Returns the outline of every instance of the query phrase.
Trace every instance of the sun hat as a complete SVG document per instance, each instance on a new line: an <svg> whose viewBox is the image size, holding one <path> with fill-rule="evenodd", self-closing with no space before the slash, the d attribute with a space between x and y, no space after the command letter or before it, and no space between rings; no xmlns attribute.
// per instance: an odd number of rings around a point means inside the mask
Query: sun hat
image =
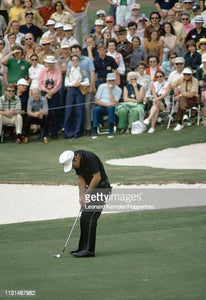
<svg viewBox="0 0 206 300"><path fill-rule="evenodd" d="M172 9L176 11L176 12L181 11L185 10L183 8L183 4L178 2L176 2Z"/></svg>
<svg viewBox="0 0 206 300"><path fill-rule="evenodd" d="M185 63L185 61L184 57L176 57L174 61L176 63Z"/></svg>
<svg viewBox="0 0 206 300"><path fill-rule="evenodd" d="M73 28L71 24L67 24L63 26L63 30L65 31L69 30L73 30Z"/></svg>
<svg viewBox="0 0 206 300"><path fill-rule="evenodd" d="M112 80L116 80L116 74L114 73L108 73L106 79L107 81Z"/></svg>
<svg viewBox="0 0 206 300"><path fill-rule="evenodd" d="M46 24L46 26L53 25L55 25L56 22L54 20L50 19L49 19Z"/></svg>
<svg viewBox="0 0 206 300"><path fill-rule="evenodd" d="M197 23L204 23L204 17L201 15L197 15L196 17L195 15L194 22Z"/></svg>
<svg viewBox="0 0 206 300"><path fill-rule="evenodd" d="M29 86L28 82L23 78L22 78L17 81L17 85L20 85Z"/></svg>
<svg viewBox="0 0 206 300"><path fill-rule="evenodd" d="M106 14L105 10L98 10L96 13L97 16L102 14L102 15L106 16Z"/></svg>
<svg viewBox="0 0 206 300"><path fill-rule="evenodd" d="M136 5L135 2L132 6L132 10L139 10L140 8L140 4L137 3Z"/></svg>
<svg viewBox="0 0 206 300"><path fill-rule="evenodd" d="M52 41L48 38L42 38L41 43L43 45L50 44L51 42Z"/></svg>
<svg viewBox="0 0 206 300"><path fill-rule="evenodd" d="M64 172L68 172L71 171L72 167L72 165L74 157L74 152L69 150L67 150L60 154L59 159L59 163L63 165L64 167Z"/></svg>
<svg viewBox="0 0 206 300"><path fill-rule="evenodd" d="M114 21L114 18L112 16L108 16L105 18L105 22L112 21Z"/></svg>
<svg viewBox="0 0 206 300"><path fill-rule="evenodd" d="M61 22L57 22L55 25L55 29L59 28L64 27L64 24Z"/></svg>
<svg viewBox="0 0 206 300"><path fill-rule="evenodd" d="M102 26L104 26L104 21L100 19L95 20L95 24L94 22L95 26L97 25Z"/></svg>
<svg viewBox="0 0 206 300"><path fill-rule="evenodd" d="M206 38L201 38L196 44L197 48L199 49L201 44L204 43L206 43Z"/></svg>
<svg viewBox="0 0 206 300"><path fill-rule="evenodd" d="M193 0L184 0L183 3L183 4L188 3L193 3L195 1Z"/></svg>
<svg viewBox="0 0 206 300"><path fill-rule="evenodd" d="M46 58L44 60L44 62L49 63L56 63L57 61L54 56L50 55L46 56Z"/></svg>
<svg viewBox="0 0 206 300"><path fill-rule="evenodd" d="M187 67L185 68L184 68L182 73L185 74L193 74L191 69Z"/></svg>
<svg viewBox="0 0 206 300"><path fill-rule="evenodd" d="M201 61L202 59L202 62L206 62L206 54L203 54L202 57Z"/></svg>

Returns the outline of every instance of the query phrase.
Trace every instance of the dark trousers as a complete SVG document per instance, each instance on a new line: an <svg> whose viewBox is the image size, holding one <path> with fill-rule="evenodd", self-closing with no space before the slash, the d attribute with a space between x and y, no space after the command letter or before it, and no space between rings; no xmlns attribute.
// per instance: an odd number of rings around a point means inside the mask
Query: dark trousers
<svg viewBox="0 0 206 300"><path fill-rule="evenodd" d="M48 137L48 117L46 116L43 117L43 119L36 118L34 117L28 116L26 121L25 128L25 136L28 137L29 137L29 133L31 125L32 124L37 124L41 126L42 131L41 135L43 136L41 137Z"/></svg>
<svg viewBox="0 0 206 300"><path fill-rule="evenodd" d="M103 122L102 121L102 117L105 115L109 116L108 117L108 120L109 124L113 125L115 121L115 115L114 110L115 112L115 108L114 106L106 107L98 106L98 105L94 108L93 113L93 127L96 128L98 127L99 123Z"/></svg>
<svg viewBox="0 0 206 300"><path fill-rule="evenodd" d="M49 132L51 133L52 137L56 137L58 135L59 125L59 109L54 109L58 107L59 107L59 92L58 92L54 94L51 99L48 99L48 109L49 107L48 122ZM44 92L42 92L42 94L44 97L46 93Z"/></svg>
<svg viewBox="0 0 206 300"><path fill-rule="evenodd" d="M195 107L197 104L198 98L196 97L192 98L188 98L181 96L179 100L179 104L178 108L177 117L180 124L182 124L182 119L184 115L185 114L187 109L190 108Z"/></svg>
<svg viewBox="0 0 206 300"><path fill-rule="evenodd" d="M75 138L79 137L83 135L84 127L84 115L85 101L85 97L80 91L78 87L70 87L68 90L66 98L65 118L64 123L64 137L66 138L70 138L75 137Z"/></svg>
<svg viewBox="0 0 206 300"><path fill-rule="evenodd" d="M97 221L101 214L101 211L88 211L88 212L83 210L81 215L80 222L80 228L81 232L79 242L79 250L87 250L93 252L95 252L96 235Z"/></svg>
<svg viewBox="0 0 206 300"><path fill-rule="evenodd" d="M63 128L64 126L65 110L65 105L66 99L67 89L64 84L65 78L66 77L63 77L61 89L59 91L59 96L60 94L59 100L60 98L59 105L61 107L62 107L59 111L59 118L60 128Z"/></svg>

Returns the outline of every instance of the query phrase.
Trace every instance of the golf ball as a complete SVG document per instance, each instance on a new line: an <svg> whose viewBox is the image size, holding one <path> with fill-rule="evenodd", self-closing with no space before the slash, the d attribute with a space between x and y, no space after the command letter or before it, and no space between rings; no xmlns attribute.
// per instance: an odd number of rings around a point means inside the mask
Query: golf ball
<svg viewBox="0 0 206 300"><path fill-rule="evenodd" d="M59 258L62 256L59 254L57 254L56 257Z"/></svg>

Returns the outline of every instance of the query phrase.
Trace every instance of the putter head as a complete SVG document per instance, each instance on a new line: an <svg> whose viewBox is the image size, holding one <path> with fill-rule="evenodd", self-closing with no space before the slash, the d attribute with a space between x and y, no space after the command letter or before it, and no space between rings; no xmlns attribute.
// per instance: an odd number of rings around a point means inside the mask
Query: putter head
<svg viewBox="0 0 206 300"><path fill-rule="evenodd" d="M61 258L63 256L61 254L58 254L54 255L54 258Z"/></svg>

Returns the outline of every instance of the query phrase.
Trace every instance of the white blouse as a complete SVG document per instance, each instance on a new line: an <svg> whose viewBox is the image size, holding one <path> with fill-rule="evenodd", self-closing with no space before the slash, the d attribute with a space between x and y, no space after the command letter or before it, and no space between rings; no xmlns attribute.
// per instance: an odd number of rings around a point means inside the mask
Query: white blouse
<svg viewBox="0 0 206 300"><path fill-rule="evenodd" d="M78 81L84 86L89 86L90 84L89 80L86 76L86 73L78 66L76 69L73 65L72 67L68 69L66 74L65 81L65 86L68 87L72 87L76 81Z"/></svg>

